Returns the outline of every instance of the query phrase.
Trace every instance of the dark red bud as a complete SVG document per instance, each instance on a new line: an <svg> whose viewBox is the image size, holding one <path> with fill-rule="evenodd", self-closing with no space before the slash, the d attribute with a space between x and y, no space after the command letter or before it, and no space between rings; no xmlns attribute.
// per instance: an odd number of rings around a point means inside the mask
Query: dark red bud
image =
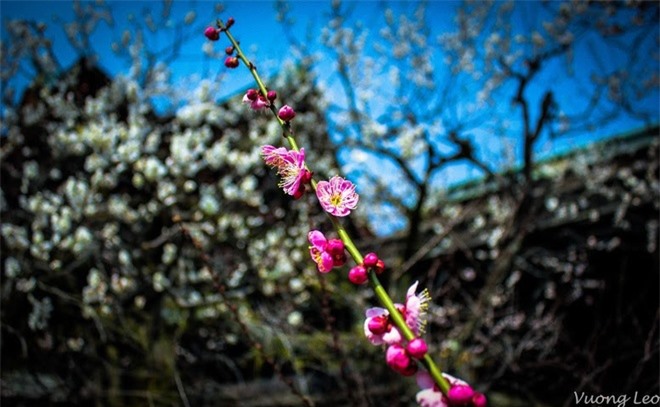
<svg viewBox="0 0 660 407"><path fill-rule="evenodd" d="M233 46L229 46L225 48L225 53L228 55L232 55L234 51L234 47Z"/></svg>
<svg viewBox="0 0 660 407"><path fill-rule="evenodd" d="M227 57L225 60L224 65L229 68L235 68L239 66L239 62L238 58L234 57Z"/></svg>
<svg viewBox="0 0 660 407"><path fill-rule="evenodd" d="M270 102L273 102L277 97L277 92L273 90L269 90L267 94L267 97Z"/></svg>
<svg viewBox="0 0 660 407"><path fill-rule="evenodd" d="M235 21L236 20L232 17L230 17L227 19L226 26L227 29L234 25Z"/></svg>
<svg viewBox="0 0 660 407"><path fill-rule="evenodd" d="M259 95L257 91L254 89L249 89L248 91L247 89L246 95L247 99L253 101L257 99Z"/></svg>
<svg viewBox="0 0 660 407"><path fill-rule="evenodd" d="M219 38L219 34L218 30L212 27L207 27L204 32L204 33L207 38L208 39L212 41L217 41Z"/></svg>

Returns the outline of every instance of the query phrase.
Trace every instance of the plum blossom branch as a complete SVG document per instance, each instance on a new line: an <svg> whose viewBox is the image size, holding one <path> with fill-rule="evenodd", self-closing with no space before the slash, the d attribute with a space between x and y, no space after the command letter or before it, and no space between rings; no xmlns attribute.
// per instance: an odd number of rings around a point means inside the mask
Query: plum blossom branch
<svg viewBox="0 0 660 407"><path fill-rule="evenodd" d="M292 107L285 105L278 110L275 105L276 93L268 90L258 73L255 65L245 56L238 42L228 30L235 23L232 17L225 23L218 18L216 28L210 27L204 32L208 39L215 41L223 31L232 44L225 51L229 55L224 64L229 68L236 68L241 61L250 71L257 85L257 89L249 89L242 101L255 110L269 109L276 117L291 148L264 146L262 152L265 163L276 170L282 178L280 185L286 193L297 199L303 195L308 184L315 193L321 206L331 221L339 239L329 239L319 230L309 232L310 254L320 273L328 273L335 267L343 266L346 261L345 249L357 264L349 271L349 280L357 285L369 282L375 294L384 308L368 309L365 324L365 334L373 344L389 344L386 354L386 362L394 370L403 375L408 376L417 373L417 363L413 360L419 360L426 368L433 385L418 394L417 400L421 405L454 406L465 405L481 407L486 405L484 396L463 383L452 383L449 376L445 376L428 353L426 343L421 337L425 322L425 313L430 298L427 289L416 295L417 282L410 287L407 294L405 304L395 304L377 277L385 270L385 264L375 253L361 254L339 219L349 215L357 206L359 198L354 184L338 175L327 181L315 181L305 161L305 150L298 147L290 124L296 114Z"/></svg>

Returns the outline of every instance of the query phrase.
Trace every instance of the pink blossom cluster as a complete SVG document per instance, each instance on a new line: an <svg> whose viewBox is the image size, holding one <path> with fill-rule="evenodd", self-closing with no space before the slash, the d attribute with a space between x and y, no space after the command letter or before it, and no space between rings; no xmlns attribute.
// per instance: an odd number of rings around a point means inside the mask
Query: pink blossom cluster
<svg viewBox="0 0 660 407"><path fill-rule="evenodd" d="M313 230L308 233L308 240L311 245L309 248L310 254L312 258L317 265L319 272L324 273L328 273L334 267L339 267L344 265L347 259L344 250L344 243L339 239L326 239L323 233L317 230Z"/></svg>
<svg viewBox="0 0 660 407"><path fill-rule="evenodd" d="M378 307L367 309L364 327L365 336L373 345L388 345L386 353L386 363L394 370L402 375L409 376L417 372L417 363L413 360L423 358L427 352L427 346L425 341L418 337L406 342L403 336L394 324L392 317L386 309ZM422 334L426 321L426 312L430 298L427 289L418 294L415 293L419 282L415 282L407 291L405 304L395 304L396 308L403 318L407 326L418 336Z"/></svg>
<svg viewBox="0 0 660 407"><path fill-rule="evenodd" d="M443 374L443 376L449 383L451 387L446 395L441 392L432 378L427 372L421 372L416 375L417 382L422 390L416 394L416 402L422 407L487 407L487 400L484 394L473 390L471 386L465 382L448 374Z"/></svg>

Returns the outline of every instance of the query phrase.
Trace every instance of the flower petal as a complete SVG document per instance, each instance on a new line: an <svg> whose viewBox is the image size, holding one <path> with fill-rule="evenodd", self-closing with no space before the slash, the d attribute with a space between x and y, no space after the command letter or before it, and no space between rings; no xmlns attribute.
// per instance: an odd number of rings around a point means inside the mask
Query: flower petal
<svg viewBox="0 0 660 407"><path fill-rule="evenodd" d="M313 230L308 233L308 241L316 248L321 251L324 251L327 243L327 240L323 233L317 230Z"/></svg>

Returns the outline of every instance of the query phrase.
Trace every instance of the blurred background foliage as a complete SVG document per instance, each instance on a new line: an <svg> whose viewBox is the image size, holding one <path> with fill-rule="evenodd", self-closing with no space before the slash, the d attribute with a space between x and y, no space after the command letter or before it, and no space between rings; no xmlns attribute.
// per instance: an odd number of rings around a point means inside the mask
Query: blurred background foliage
<svg viewBox="0 0 660 407"><path fill-rule="evenodd" d="M425 3L383 5L381 30L368 30L352 17L354 3L329 3L317 49L291 32L296 5L277 1L273 12L291 46L290 56L267 82L297 113L293 127L319 178L345 173L358 182L362 208L345 223L363 251L378 251L390 267L384 280L395 300L402 301L408 286L417 279L432 292L427 339L439 364L487 393L493 406L571 405L574 392L658 394L658 190L657 48L649 63L636 57L659 22L656 3L543 3L547 25L522 36L505 23L521 7L515 3L460 3L454 29L432 43ZM142 15L129 36L120 33L112 51L130 63L128 72L112 76L103 69L102 56L90 39L100 23L112 21L113 3L74 3L74 21L56 20L79 57L72 66L60 66L43 22L3 19L2 67L3 115L1 144L2 400L12 405L302 405L306 398L317 405L414 405L416 384L386 369L383 352L363 339L364 309L376 305L369 291L351 286L342 269L321 277L307 255L307 231L331 227L310 195L296 202L283 195L258 155L261 144L281 144L281 131L271 117L254 113L241 104L241 93L217 101L225 73L173 82L168 64L177 58L184 38L202 37L194 14L167 15L168 3ZM568 77L580 39L603 37L593 52L608 53L608 40L632 41L629 69L589 78L589 111L573 110L542 69ZM584 148L541 157L540 144L601 128L624 115L635 130ZM451 164L468 164L478 177L447 188L440 179ZM144 46L148 35L173 39L158 51ZM223 54L205 47L203 64L222 65ZM336 74L337 87L318 70L329 59ZM17 96L13 84L27 69L30 84ZM493 151L511 151L507 164L492 159ZM430 63L443 48L445 70Z"/></svg>

